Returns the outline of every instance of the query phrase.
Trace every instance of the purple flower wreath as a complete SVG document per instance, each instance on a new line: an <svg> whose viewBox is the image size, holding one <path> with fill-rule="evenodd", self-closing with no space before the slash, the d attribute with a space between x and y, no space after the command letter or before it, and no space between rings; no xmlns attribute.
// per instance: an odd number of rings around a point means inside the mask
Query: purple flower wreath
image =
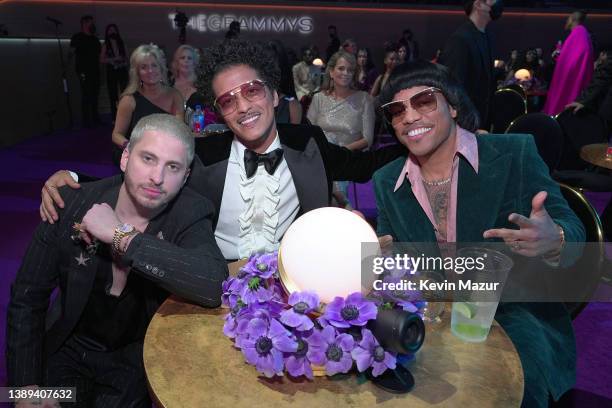
<svg viewBox="0 0 612 408"><path fill-rule="evenodd" d="M379 307L397 307L419 313L423 304L399 299L395 302L383 298L374 300L365 297L360 293L353 293L345 298L337 297L327 305L321 315L318 294L309 291L295 292L286 297L278 278L278 258L276 252L252 255L235 277L229 277L223 284L222 304L229 309L223 328L224 335L234 340L234 346L241 350L247 363L252 365L265 377L282 376L285 372L293 377L303 376L313 380L313 365L324 367L327 375L348 372L355 364L360 373L370 368L375 377L388 370L396 367L396 356L382 348L367 326L368 322L376 318Z"/></svg>

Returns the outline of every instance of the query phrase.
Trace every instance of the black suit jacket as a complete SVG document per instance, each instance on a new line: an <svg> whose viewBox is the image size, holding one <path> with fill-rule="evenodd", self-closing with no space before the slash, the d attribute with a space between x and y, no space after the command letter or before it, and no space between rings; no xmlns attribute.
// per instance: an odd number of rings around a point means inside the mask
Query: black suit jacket
<svg viewBox="0 0 612 408"><path fill-rule="evenodd" d="M601 117L610 122L612 122L612 59L606 59L595 71L592 79L577 101L594 111L599 113Z"/></svg>
<svg viewBox="0 0 612 408"><path fill-rule="evenodd" d="M489 110L496 84L493 71L493 56L492 45L489 32L485 35L487 47L479 47L483 35L469 19L454 32L445 44L438 62L448 67L455 77L463 86L479 113L481 121L481 127L487 129L491 118Z"/></svg>
<svg viewBox="0 0 612 408"><path fill-rule="evenodd" d="M73 331L85 307L93 286L100 256L96 254L88 255L81 243L75 243L71 238L74 223L80 221L93 204L105 200L114 207L122 181L121 175L85 184L78 191L63 187L61 193L65 198L66 208L60 211L60 222L53 224L41 223L37 228L13 284L7 317L7 366L10 385L42 384L45 357L57 350ZM138 273L158 285L146 301L147 313L150 318L170 292L205 306L216 307L221 303L221 282L227 277L227 265L215 242L211 226L212 206L209 201L186 187L161 213L151 220L145 232L134 237L124 258L133 273ZM59 286L59 295L47 314L51 293ZM78 262L81 255L89 260Z"/></svg>
<svg viewBox="0 0 612 408"><path fill-rule="evenodd" d="M376 170L396 158L407 153L405 147L396 145L369 152L355 152L328 142L320 127L308 125L277 124L277 128L285 159L290 170L299 200L302 213L318 208L330 205L331 199L332 183L336 180L347 180L359 182L367 182ZM231 146L234 136L231 131L223 134L196 140L196 153L200 160L195 160L188 186L210 199L218 211L220 209ZM213 222L216 226L218 214Z"/></svg>

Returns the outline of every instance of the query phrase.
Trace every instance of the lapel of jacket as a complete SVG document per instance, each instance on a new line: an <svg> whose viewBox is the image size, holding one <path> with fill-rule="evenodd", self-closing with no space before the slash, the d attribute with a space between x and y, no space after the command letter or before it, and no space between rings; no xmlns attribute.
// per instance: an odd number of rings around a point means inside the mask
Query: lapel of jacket
<svg viewBox="0 0 612 408"><path fill-rule="evenodd" d="M102 249L100 246L95 253L91 255L84 249L84 245L81 243L80 251L74 251L74 255L70 261L70 270L68 280L68 294L76 294L76 301L75 310L81 311L84 308L93 286L98 268L99 260L101 255L98 255ZM82 207L83 214L79 214L78 218L81 219L89 208L96 202L105 202L114 208L116 205L120 188L123 182L123 177L115 177L108 180L108 183L104 182L90 192L84 199L85 203Z"/></svg>
<svg viewBox="0 0 612 408"><path fill-rule="evenodd" d="M434 229L429 219L416 198L412 190L410 181L406 179L397 191L393 192L391 187L390 194L394 195L392 200L397 206L397 213L400 215L393 222L393 228L397 236L396 238L401 242L435 242L436 240Z"/></svg>
<svg viewBox="0 0 612 408"><path fill-rule="evenodd" d="M89 255L85 250L81 250L79 254L78 250L74 252L71 260L67 283L68 287L66 293L72 295L68 300L71 304L68 306L78 311L82 311L88 299L92 289L97 271L100 258L96 255Z"/></svg>
<svg viewBox="0 0 612 408"><path fill-rule="evenodd" d="M59 347L78 322L91 294L99 264L99 255L95 254L91 255L86 252L85 245L72 242L70 236L74 234L73 227L73 222L79 222L94 203L106 202L114 208L122 181L122 176L117 176L95 182L95 187L81 198L81 203L72 207L79 209L74 213L64 215L72 219L65 226L61 237L62 245L69 256L66 272L66 289L54 302L50 309L46 324L49 332L45 340L45 347L48 352L52 353ZM61 296L65 296L65 307L63 316L60 309L62 301ZM96 252L102 251L100 247Z"/></svg>
<svg viewBox="0 0 612 408"><path fill-rule="evenodd" d="M457 242L479 242L483 240L482 233L489 228L493 228L497 219L510 173L511 155L507 153L501 153L485 140L486 138L495 136L477 136L478 144L479 169L477 174L465 159L460 158L459 170L457 208Z"/></svg>
<svg viewBox="0 0 612 408"><path fill-rule="evenodd" d="M196 153L201 162L194 162L191 177L194 181L189 185L198 192L211 200L215 207L216 211L213 222L213 226L216 226L220 210L231 147L234 136L231 132L226 132L220 135L209 136L200 140L196 139Z"/></svg>
<svg viewBox="0 0 612 408"><path fill-rule="evenodd" d="M329 205L328 198L328 186L324 163L318 146L314 138L308 136L306 143L302 146L291 138L301 138L305 135L290 130L294 129L297 131L300 127L293 127L279 126L278 129L280 141L284 152L284 157L290 171L297 193L302 213L318 208L324 207Z"/></svg>

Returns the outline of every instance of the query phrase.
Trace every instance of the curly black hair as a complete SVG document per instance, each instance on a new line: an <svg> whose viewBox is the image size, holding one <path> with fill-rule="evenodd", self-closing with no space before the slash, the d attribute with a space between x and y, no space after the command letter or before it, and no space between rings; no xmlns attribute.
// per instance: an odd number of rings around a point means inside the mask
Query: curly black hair
<svg viewBox="0 0 612 408"><path fill-rule="evenodd" d="M215 98L212 88L212 83L213 79L218 73L223 71L230 67L241 65L246 65L255 70L258 74L259 78L265 82L270 89L274 90L278 90L281 74L276 58L264 44L240 39L230 39L215 44L205 49L200 58L200 63L197 69L197 74L196 89L202 94L207 105L212 106Z"/></svg>

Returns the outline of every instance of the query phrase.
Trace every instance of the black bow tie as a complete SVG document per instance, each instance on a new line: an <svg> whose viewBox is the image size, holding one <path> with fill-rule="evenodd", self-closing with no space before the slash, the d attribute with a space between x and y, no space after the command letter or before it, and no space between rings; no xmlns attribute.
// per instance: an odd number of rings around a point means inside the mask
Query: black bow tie
<svg viewBox="0 0 612 408"><path fill-rule="evenodd" d="M271 175L273 174L282 160L283 150L279 148L265 154L259 154L247 148L244 153L244 161L247 179L251 178L256 172L259 163L263 163L266 171Z"/></svg>

